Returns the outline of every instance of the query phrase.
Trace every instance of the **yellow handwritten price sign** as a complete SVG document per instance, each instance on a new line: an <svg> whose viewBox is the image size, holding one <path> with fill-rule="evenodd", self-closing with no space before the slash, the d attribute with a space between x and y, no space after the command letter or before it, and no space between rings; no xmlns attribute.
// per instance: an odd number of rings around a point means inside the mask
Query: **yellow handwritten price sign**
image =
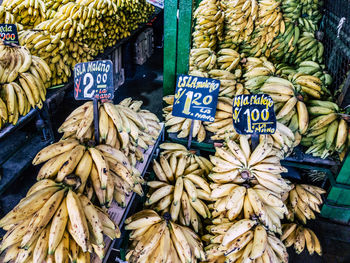
<svg viewBox="0 0 350 263"><path fill-rule="evenodd" d="M274 134L276 129L276 118L274 110L274 104L272 99L269 95L265 94L256 94L254 95L242 95L234 97L233 106L233 121L234 127L237 133L246 135L249 134Z"/></svg>
<svg viewBox="0 0 350 263"><path fill-rule="evenodd" d="M210 122L214 122L218 97L220 86L220 80L206 78L187 75L178 75L177 79L177 83L174 102L172 115L175 116L198 120Z"/></svg>

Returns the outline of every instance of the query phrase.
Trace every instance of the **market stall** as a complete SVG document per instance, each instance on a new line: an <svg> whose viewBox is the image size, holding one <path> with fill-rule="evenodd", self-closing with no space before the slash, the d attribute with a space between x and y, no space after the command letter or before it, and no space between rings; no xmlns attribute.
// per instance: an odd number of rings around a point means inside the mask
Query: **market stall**
<svg viewBox="0 0 350 263"><path fill-rule="evenodd" d="M349 220L349 137L350 35L350 10L344 1L264 0L141 1L87 0L72 1L26 0L4 0L0 7L0 54L0 173L1 226L0 262L265 262L326 262L349 261L348 254L329 253L332 242L341 241L345 248L350 242L346 236ZM160 45L154 53L152 23L162 11L164 7L164 48ZM155 74L157 56L164 51L162 73ZM134 81L131 70L140 78ZM162 107L162 114L155 109Z"/></svg>

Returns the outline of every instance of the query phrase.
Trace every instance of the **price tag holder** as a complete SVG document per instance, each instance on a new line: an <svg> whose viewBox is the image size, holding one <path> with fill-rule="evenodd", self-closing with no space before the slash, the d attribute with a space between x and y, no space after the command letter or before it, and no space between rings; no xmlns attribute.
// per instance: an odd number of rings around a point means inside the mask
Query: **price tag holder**
<svg viewBox="0 0 350 263"><path fill-rule="evenodd" d="M17 26L14 24L0 24L0 37L3 41L5 45L19 45L18 34L17 30Z"/></svg>
<svg viewBox="0 0 350 263"><path fill-rule="evenodd" d="M76 64L74 68L74 96L76 100L93 100L94 109L93 111L94 117L94 121L95 139L98 144L99 140L99 116L98 101L112 100L114 97L113 72L113 63L109 60L101 60L99 61L94 61Z"/></svg>
<svg viewBox="0 0 350 263"><path fill-rule="evenodd" d="M274 110L274 103L272 99L269 95L265 94L257 94L253 95L244 95L236 96L233 101L233 123L234 127L238 134L247 135L274 134L276 130L276 116Z"/></svg>
<svg viewBox="0 0 350 263"><path fill-rule="evenodd" d="M215 117L217 104L220 86L220 82L219 80L187 75L177 75L176 89L174 101L172 115L185 118L209 122L215 122ZM193 123L192 121L188 145L189 149L191 144L192 139Z"/></svg>
<svg viewBox="0 0 350 263"><path fill-rule="evenodd" d="M114 97L113 72L113 63L109 60L102 60L98 61L94 61L76 64L74 68L74 95L76 100L91 100L95 99L100 100L112 100Z"/></svg>

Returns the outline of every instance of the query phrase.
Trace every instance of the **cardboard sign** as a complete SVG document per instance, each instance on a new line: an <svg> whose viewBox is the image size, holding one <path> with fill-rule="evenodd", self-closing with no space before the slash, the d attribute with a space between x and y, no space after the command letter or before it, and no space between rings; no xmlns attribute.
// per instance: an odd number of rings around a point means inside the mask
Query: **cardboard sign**
<svg viewBox="0 0 350 263"><path fill-rule="evenodd" d="M17 30L17 26L14 24L0 24L0 37L3 41L5 45L10 45L12 44L19 45L18 34Z"/></svg>
<svg viewBox="0 0 350 263"><path fill-rule="evenodd" d="M276 130L276 118L274 110L274 104L272 99L269 95L265 94L257 94L255 95L244 95L236 96L233 101L233 121L234 127L237 133L245 135L252 134L274 134Z"/></svg>
<svg viewBox="0 0 350 263"><path fill-rule="evenodd" d="M74 70L74 95L76 100L112 100L114 97L113 72L113 63L109 60L102 60L100 61L95 61L83 63L79 63L75 65Z"/></svg>
<svg viewBox="0 0 350 263"><path fill-rule="evenodd" d="M215 118L216 108L218 100L218 96L220 87L220 80L206 78L187 75L178 75L177 79L177 83L174 102L173 107L172 115L185 118L210 122L214 122Z"/></svg>

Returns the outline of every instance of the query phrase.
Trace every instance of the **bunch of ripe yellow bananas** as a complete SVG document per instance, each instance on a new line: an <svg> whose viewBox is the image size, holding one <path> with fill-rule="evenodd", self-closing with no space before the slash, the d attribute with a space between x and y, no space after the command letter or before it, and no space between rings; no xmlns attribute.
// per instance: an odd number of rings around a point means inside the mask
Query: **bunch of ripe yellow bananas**
<svg viewBox="0 0 350 263"><path fill-rule="evenodd" d="M254 184L259 184L279 195L288 192L291 188L287 181L281 177L281 173L285 172L288 170L280 165L280 159L276 157L276 153L278 150L273 148L273 139L269 136L260 136L260 142L254 151L251 150L251 146L248 139L248 136L239 136L239 144L227 139L225 147L216 147L216 152L215 156L210 156L210 159L214 166L211 173L208 177L216 183L228 183L237 180L242 183L248 181Z"/></svg>
<svg viewBox="0 0 350 263"><path fill-rule="evenodd" d="M287 202L288 206L299 220L305 224L306 224L307 220L315 219L315 215L314 212L320 212L319 206L324 202L323 201L320 195L326 193L326 191L316 186L304 184L296 184L293 189L289 192L289 196Z"/></svg>
<svg viewBox="0 0 350 263"><path fill-rule="evenodd" d="M220 85L219 96L221 97L225 97L232 98L236 95L245 94L249 94L243 87L243 85L239 83L239 78L241 77L242 73L240 66L235 69L233 73L230 72L226 70L218 69L213 69L208 72L210 78L212 78L220 80Z"/></svg>
<svg viewBox="0 0 350 263"><path fill-rule="evenodd" d="M228 218L231 222L240 218L242 213L244 218L248 219L251 218L258 218L265 227L271 231L281 233L281 221L288 212L286 205L284 205L280 195L277 194L260 185L257 185L251 188L247 188L234 183L219 184L215 183L211 184L212 192L210 197L216 202L212 205L208 206L213 209L212 214L213 218ZM240 183L245 180L236 178L233 182Z"/></svg>
<svg viewBox="0 0 350 263"><path fill-rule="evenodd" d="M193 17L195 20L195 26L193 34L193 48L209 48L215 50L219 41L221 41L223 37L224 19L224 14L220 8L220 1L214 0L205 0L201 1L198 7L194 12Z"/></svg>
<svg viewBox="0 0 350 263"><path fill-rule="evenodd" d="M156 115L147 110L141 109L143 101L134 101L130 98L127 98L116 105L107 102L99 105L99 125L100 143L104 143L118 150L121 150L129 159L130 163L134 166L137 161L143 161L143 153L138 147L146 150L155 143L159 135L161 128L159 124L159 120ZM76 138L82 141L88 141L94 139L93 112L93 102L87 102L73 111L59 128L58 131L64 133L63 138Z"/></svg>
<svg viewBox="0 0 350 263"><path fill-rule="evenodd" d="M278 36L280 32L284 34L285 28L285 24L282 13L280 8L281 2L273 0L258 0L258 17L255 23L255 27L250 40L242 43L240 53L246 54L250 56L258 57L263 56L269 57L271 52L270 48L271 48L274 39Z"/></svg>
<svg viewBox="0 0 350 263"><path fill-rule="evenodd" d="M24 116L33 108L37 107L41 109L46 98L46 90L47 84L50 80L51 76L51 72L47 64L41 58L32 55L26 47L11 46L5 45L1 40L0 45L0 51L1 55L0 60L0 83L3 85L0 94L0 128L7 123L16 124L20 115Z"/></svg>
<svg viewBox="0 0 350 263"><path fill-rule="evenodd" d="M2 6L0 6L0 22L3 24L15 24L17 26L17 30L23 30L23 26L21 24L17 23L14 15L10 12L6 10L6 7Z"/></svg>
<svg viewBox="0 0 350 263"><path fill-rule="evenodd" d="M185 226L181 226L171 221L169 215L164 215L164 219L155 212L155 211L147 209L137 213L126 219L125 224L126 224L125 229L132 230L130 237L132 244L127 254L126 259L127 261L132 263L139 262L170 262L174 263L187 262L197 262L206 260L206 256L204 252L202 243L199 236L189 228Z"/></svg>
<svg viewBox="0 0 350 263"><path fill-rule="evenodd" d="M204 141L206 137L206 134L204 126L201 121L197 120L188 119L180 117L173 116L172 113L174 99L174 95L164 96L163 99L169 106L163 108L163 115L165 119L165 127L170 127L166 129L170 133L178 133L177 138L185 138L189 136L191 127L193 121L193 130L192 137L195 138L197 137L197 141L200 142Z"/></svg>
<svg viewBox="0 0 350 263"><path fill-rule="evenodd" d="M204 176L208 174L212 167L210 161L203 157L191 153L182 145L171 143L162 143L159 148L166 150L162 152L158 162L154 159L153 170L156 176L156 180L147 182L147 184L151 189L146 204L157 211L164 213L170 213L171 219L175 222L179 221L181 225L189 226L191 224L196 233L200 230L201 222L199 215L204 218L211 217L209 210L204 201L211 201L210 196L211 190Z"/></svg>
<svg viewBox="0 0 350 263"><path fill-rule="evenodd" d="M14 15L17 23L23 25L24 29L30 28L34 27L46 19L46 8L45 4L43 0L14 0L16 1L8 0L4 0L1 5L6 8L6 12L7 11Z"/></svg>
<svg viewBox="0 0 350 263"><path fill-rule="evenodd" d="M309 147L306 153L310 153L314 156L324 158L328 157L331 153L335 152L339 153L341 159L344 158L348 148L349 142L349 128L346 120L342 118L338 105L332 102L315 100L310 100L308 103L308 110L311 117L309 128L307 134L301 141L302 145Z"/></svg>
<svg viewBox="0 0 350 263"><path fill-rule="evenodd" d="M25 262L68 262L70 257L72 262L90 262L90 254L88 253L93 251L103 258L105 245L103 233L113 239L120 237L120 232L118 227L109 219L108 215L99 208L93 205L88 198L81 194L77 194L68 187L60 183L57 183L51 180L45 180L36 183L29 191L26 197L22 199L16 207L0 220L0 226L8 231L4 237L0 247L1 252L7 249L5 257L5 262L11 261L20 263Z"/></svg>
<svg viewBox="0 0 350 263"><path fill-rule="evenodd" d="M85 193L90 197L95 194L101 206L109 207L112 202L114 197L118 194L118 202L122 197L119 196L129 194L132 190L142 196L143 192L141 185L144 181L137 169L132 166L124 154L111 146L102 144L95 147L87 147L75 139L66 139L53 144L41 150L36 156L33 161L33 165L44 163L39 172L37 178L39 180L53 177L55 181L73 185L77 188L79 193Z"/></svg>
<svg viewBox="0 0 350 263"><path fill-rule="evenodd" d="M59 84L67 82L69 77L71 76L71 71L72 59L69 53L68 48L65 44L64 41L60 40L60 34L52 35L45 31L27 30L19 32L19 41L21 45L26 47L30 50L32 54L38 56L44 60L49 66L52 73L52 80L49 86Z"/></svg>
<svg viewBox="0 0 350 263"><path fill-rule="evenodd" d="M191 75L193 75L194 71L206 72L216 67L216 61L217 57L214 51L213 51L209 48L193 48L195 49L191 49L190 53L189 70L190 72L191 70Z"/></svg>
<svg viewBox="0 0 350 263"><path fill-rule="evenodd" d="M288 263L288 254L286 248L280 239L276 237L273 233L268 231L260 224L257 221L249 219L242 219L235 222L232 222L224 218L214 219L213 224L206 227L209 234L202 236L202 240L209 244L204 248L207 255L207 262L281 262Z"/></svg>
<svg viewBox="0 0 350 263"><path fill-rule="evenodd" d="M219 43L220 48L230 48L235 49L239 44L243 42L247 42L250 38L253 32L254 28L254 24L258 18L258 0L251 0L245 1L241 0L238 1L226 0L220 2L225 15L224 40Z"/></svg>
<svg viewBox="0 0 350 263"><path fill-rule="evenodd" d="M306 247L310 255L314 255L314 252L321 256L322 254L322 248L319 240L314 232L310 229L302 226L295 223L290 223L286 224L283 224L282 229L283 227L283 235L281 236L281 240L284 241L285 247L289 247L293 245L295 250L298 254L302 253Z"/></svg>

